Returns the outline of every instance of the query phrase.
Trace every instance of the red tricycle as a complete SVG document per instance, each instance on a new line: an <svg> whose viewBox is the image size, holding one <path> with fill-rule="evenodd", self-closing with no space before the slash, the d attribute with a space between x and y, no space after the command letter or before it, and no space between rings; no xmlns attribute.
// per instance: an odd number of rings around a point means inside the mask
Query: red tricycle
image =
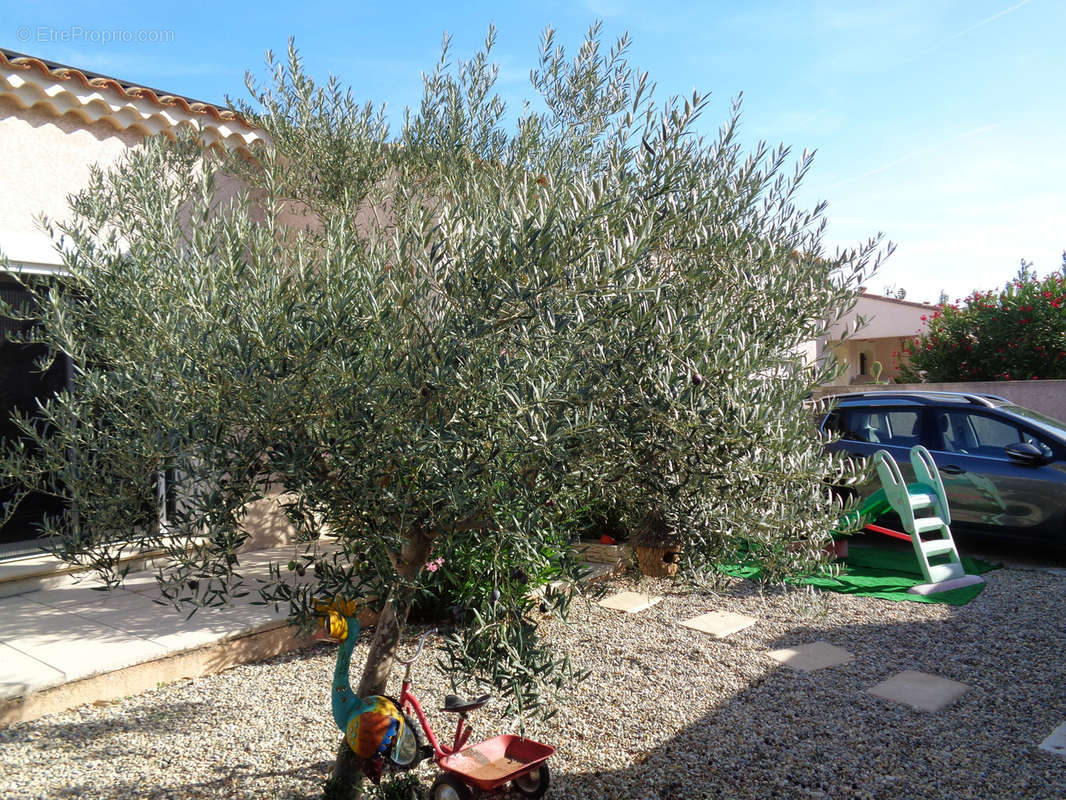
<svg viewBox="0 0 1066 800"><path fill-rule="evenodd" d="M476 793L498 789L509 782L516 791L525 797L540 798L546 793L550 780L547 760L554 752L554 747L511 735L500 735L467 747L471 730L467 725L467 714L485 705L492 697L487 695L467 700L448 694L441 711L457 714L457 726L451 746L439 742L417 698L411 689L411 667L420 655L427 637L436 630L429 630L421 637L414 655L408 660L396 659L406 666L399 702L413 735L401 737L388 758L400 769L409 768L423 758L433 757L442 771L430 788L429 800L471 800ZM412 713L430 745L423 745L410 719Z"/></svg>

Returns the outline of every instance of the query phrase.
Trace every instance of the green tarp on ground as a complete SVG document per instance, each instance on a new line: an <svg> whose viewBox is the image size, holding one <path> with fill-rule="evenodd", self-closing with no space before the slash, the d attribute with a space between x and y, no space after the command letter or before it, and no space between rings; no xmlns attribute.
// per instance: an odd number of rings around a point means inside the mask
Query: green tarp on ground
<svg viewBox="0 0 1066 800"><path fill-rule="evenodd" d="M889 600L964 605L980 594L984 587L983 583L929 595L908 594L908 588L925 583L915 554L909 550L897 550L874 547L853 547L846 558L839 561L844 567L844 572L838 577L813 576L804 580L806 584L830 591L880 598ZM979 575L1001 567L1001 565L963 556L962 563L967 574ZM721 566L721 571L735 577L755 579L761 574L757 567L739 564Z"/></svg>

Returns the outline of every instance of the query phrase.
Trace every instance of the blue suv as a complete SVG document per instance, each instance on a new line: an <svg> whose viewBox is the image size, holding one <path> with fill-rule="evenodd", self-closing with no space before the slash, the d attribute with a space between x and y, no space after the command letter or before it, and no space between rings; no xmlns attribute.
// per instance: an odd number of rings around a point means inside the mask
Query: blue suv
<svg viewBox="0 0 1066 800"><path fill-rule="evenodd" d="M836 406L822 419L821 431L841 436L827 448L865 458L884 448L902 465L909 465L909 449L921 443L930 451L941 475L948 497L954 527L1066 547L1066 424L993 395L906 391L872 391L824 398ZM860 490L864 497L877 489L876 481Z"/></svg>

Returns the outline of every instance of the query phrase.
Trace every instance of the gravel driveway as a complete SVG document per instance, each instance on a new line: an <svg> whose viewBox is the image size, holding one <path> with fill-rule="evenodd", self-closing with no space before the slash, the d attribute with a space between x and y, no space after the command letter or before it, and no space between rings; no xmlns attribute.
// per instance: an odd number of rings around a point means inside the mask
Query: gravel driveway
<svg viewBox="0 0 1066 800"><path fill-rule="evenodd" d="M1066 797L1066 758L1036 748L1066 717L1066 575L1007 568L987 575L989 586L973 603L961 608L823 594L810 601L798 593L760 595L752 583L730 579L718 593L682 594L670 582L615 580L610 590L634 589L665 595L664 602L635 616L576 606L572 626L552 624L544 631L593 674L563 699L558 717L529 727L529 736L554 744L552 797L559 798L1059 798ZM335 647L325 646L205 678L183 681L109 704L87 706L0 731L0 798L316 798L338 738L330 717L328 697ZM938 713L921 712L868 694L865 689L902 670L921 670L968 684L970 691ZM855 654L851 664L803 674L778 665L766 650L825 640ZM759 618L756 625L721 641L679 626L677 621L711 610L730 610ZM425 705L433 708L445 689L425 656L414 678ZM477 730L487 735L506 729L488 708L472 717ZM366 654L363 641L353 663Z"/></svg>

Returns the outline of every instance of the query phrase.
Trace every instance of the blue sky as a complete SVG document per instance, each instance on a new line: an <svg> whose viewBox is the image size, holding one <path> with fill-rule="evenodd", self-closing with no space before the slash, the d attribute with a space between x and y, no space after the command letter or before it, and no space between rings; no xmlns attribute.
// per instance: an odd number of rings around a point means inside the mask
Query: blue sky
<svg viewBox="0 0 1066 800"><path fill-rule="evenodd" d="M727 114L731 98L744 92L743 133L750 143L761 139L819 152L804 189L804 203L828 200L828 248L850 245L881 231L899 247L868 287L877 292L890 285L907 289L908 299L935 301L943 288L954 299L976 288L995 288L1015 274L1020 259L1032 260L1040 274L1059 267L1066 237L1066 4L1060 0L930 0L891 2L653 2L626 0L527 3L355 2L110 2L105 16L96 3L0 1L0 46L209 101L242 95L245 69L261 72L267 48L283 53L288 36L294 36L313 75L338 74L362 98L389 104L395 120L420 97L420 72L434 65L444 30L452 35L455 55L467 56L481 44L490 21L497 25L501 96L516 104L524 93L543 27L552 24L564 44L577 44L592 20L602 19L608 39L628 30L634 38L630 61L649 72L663 94L711 91L712 103L702 128L711 135ZM115 33L132 41L102 41Z"/></svg>

